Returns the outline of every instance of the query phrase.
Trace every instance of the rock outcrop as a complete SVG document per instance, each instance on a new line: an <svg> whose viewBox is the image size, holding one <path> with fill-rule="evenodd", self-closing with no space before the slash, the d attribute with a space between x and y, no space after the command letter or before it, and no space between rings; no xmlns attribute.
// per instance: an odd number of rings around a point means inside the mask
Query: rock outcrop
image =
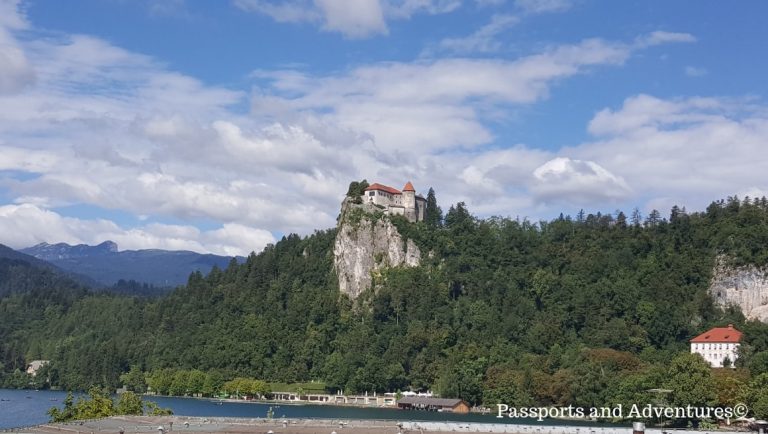
<svg viewBox="0 0 768 434"><path fill-rule="evenodd" d="M738 306L747 318L768 322L768 269L753 266L733 267L727 264L727 259L721 256L717 259L709 289L710 293L716 302L722 306L733 305Z"/></svg>
<svg viewBox="0 0 768 434"><path fill-rule="evenodd" d="M412 240L404 240L389 218L371 205L354 205L348 199L343 203L334 248L334 265L338 278L340 291L355 300L363 291L371 287L372 274L385 268L401 266L419 266L421 258L421 252Z"/></svg>

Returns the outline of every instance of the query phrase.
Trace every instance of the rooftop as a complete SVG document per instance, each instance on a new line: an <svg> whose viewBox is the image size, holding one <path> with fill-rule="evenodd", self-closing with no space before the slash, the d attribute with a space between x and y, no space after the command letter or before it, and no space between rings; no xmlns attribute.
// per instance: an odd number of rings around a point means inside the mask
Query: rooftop
<svg viewBox="0 0 768 434"><path fill-rule="evenodd" d="M734 328L732 324L730 324L726 327L717 327L712 329L697 336L690 340L691 343L707 343L711 342L720 343L738 343L741 339L743 333Z"/></svg>
<svg viewBox="0 0 768 434"><path fill-rule="evenodd" d="M384 191L391 194L402 194L402 192L392 187L377 183L374 183L365 189L365 191L370 191L375 190Z"/></svg>

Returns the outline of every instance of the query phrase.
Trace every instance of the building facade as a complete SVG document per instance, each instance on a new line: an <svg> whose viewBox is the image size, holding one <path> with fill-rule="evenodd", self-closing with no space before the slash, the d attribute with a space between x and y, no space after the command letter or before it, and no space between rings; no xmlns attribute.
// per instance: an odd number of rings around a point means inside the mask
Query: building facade
<svg viewBox="0 0 768 434"><path fill-rule="evenodd" d="M408 410L436 411L443 412L449 412L462 414L466 414L470 412L470 407L466 402L460 399L447 399L430 397L416 396L407 396L397 401L397 405L399 409Z"/></svg>
<svg viewBox="0 0 768 434"><path fill-rule="evenodd" d="M691 339L691 353L699 354L714 368L720 368L727 365L733 367L738 357L738 349L740 345L742 334L739 330L735 329L731 323L726 327L722 327L714 328Z"/></svg>
<svg viewBox="0 0 768 434"><path fill-rule="evenodd" d="M44 366L50 363L49 362L48 360L32 360L27 366L27 368L26 373L31 376L33 377L37 375L38 371Z"/></svg>
<svg viewBox="0 0 768 434"><path fill-rule="evenodd" d="M362 197L363 203L369 203L377 206L389 214L396 215L402 215L412 222L423 221L426 214L426 200L422 195L417 195L412 183L410 181L405 184L402 191L379 183L375 183L366 188Z"/></svg>

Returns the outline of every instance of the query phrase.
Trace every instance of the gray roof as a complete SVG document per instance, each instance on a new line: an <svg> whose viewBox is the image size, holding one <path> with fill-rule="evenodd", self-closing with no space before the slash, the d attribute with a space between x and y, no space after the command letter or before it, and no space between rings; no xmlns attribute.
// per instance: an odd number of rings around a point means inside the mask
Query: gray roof
<svg viewBox="0 0 768 434"><path fill-rule="evenodd" d="M450 407L454 407L463 401L461 399L441 398L424 397L414 396L409 397L404 397L397 401L397 405L398 404L422 405L427 406Z"/></svg>

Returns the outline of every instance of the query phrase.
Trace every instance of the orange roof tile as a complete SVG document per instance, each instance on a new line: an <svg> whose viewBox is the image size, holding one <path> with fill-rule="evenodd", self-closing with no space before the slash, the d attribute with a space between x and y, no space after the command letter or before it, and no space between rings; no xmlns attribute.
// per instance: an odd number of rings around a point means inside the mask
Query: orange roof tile
<svg viewBox="0 0 768 434"><path fill-rule="evenodd" d="M734 328L732 324L729 324L728 327L717 327L699 335L689 341L692 343L707 343L711 342L722 343L738 343L741 339L743 333Z"/></svg>
<svg viewBox="0 0 768 434"><path fill-rule="evenodd" d="M415 193L415 190L411 182L409 180L404 187L403 190L404 191L414 191Z"/></svg>
<svg viewBox="0 0 768 434"><path fill-rule="evenodd" d="M369 191L376 190L383 191L392 194L402 194L401 191L400 191L396 189L382 184L376 183L374 183L365 189L365 191Z"/></svg>

